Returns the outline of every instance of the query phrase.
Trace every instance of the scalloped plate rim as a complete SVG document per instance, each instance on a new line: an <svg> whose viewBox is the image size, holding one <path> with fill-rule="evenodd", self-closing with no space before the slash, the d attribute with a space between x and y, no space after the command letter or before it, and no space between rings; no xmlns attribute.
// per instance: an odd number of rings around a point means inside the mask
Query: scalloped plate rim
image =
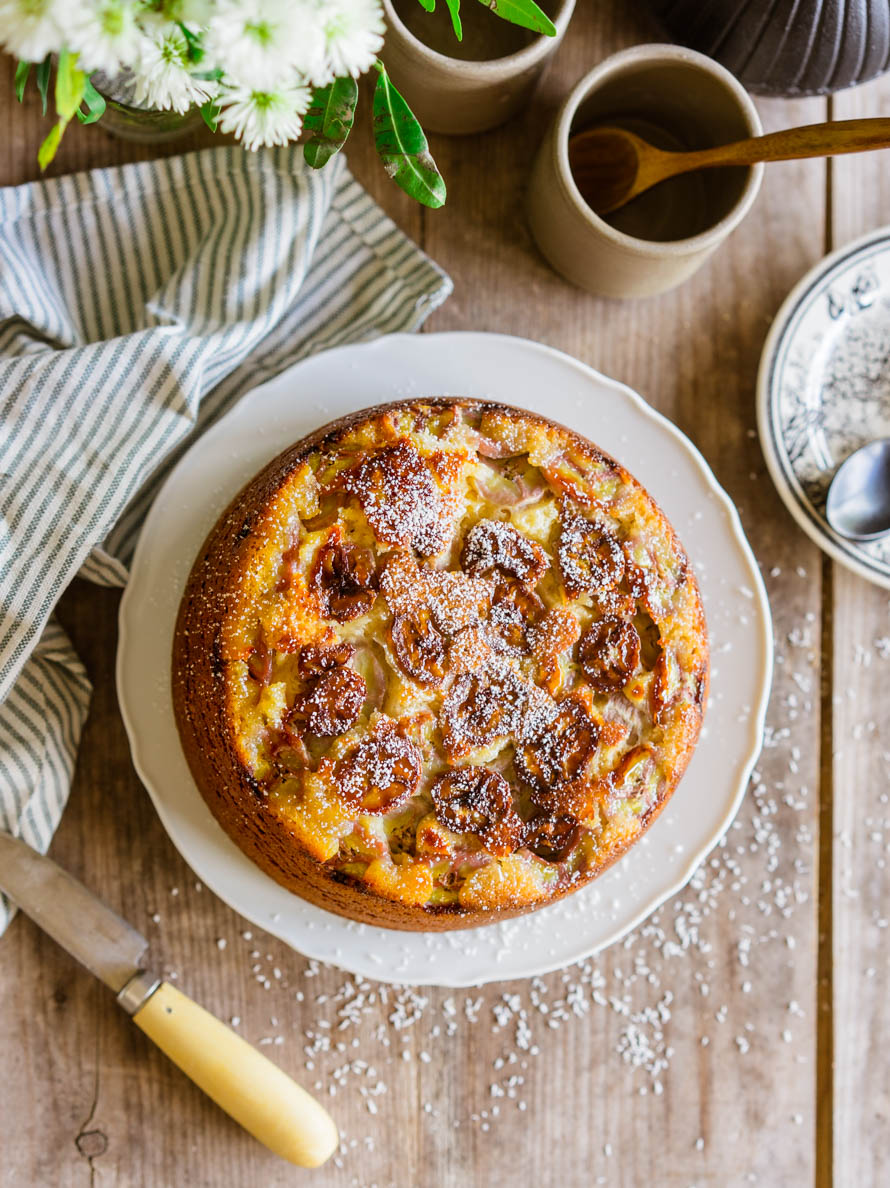
<svg viewBox="0 0 890 1188"><path fill-rule="evenodd" d="M556 348L521 337L473 330L419 334L396 334L331 349L308 357L245 395L231 411L208 429L173 468L147 515L131 566L131 579L124 591L119 610L119 641L116 664L118 698L136 772L148 792L169 838L202 882L237 913L307 957L332 964L354 974L398 985L425 985L456 989L549 973L596 954L625 936L686 885L696 870L727 832L739 809L761 748L773 668L773 641L769 605L763 580L732 500L718 482L701 452L677 427L630 388ZM281 386L294 372L337 354L398 349L400 344L435 343L444 341L463 346L491 343L545 355L561 366L570 366L591 382L616 393L636 411L673 437L687 454L699 476L720 505L736 548L747 565L753 604L757 611L759 670L758 697L747 718L748 743L744 760L729 781L734 789L722 817L706 842L632 915L622 920L593 943L580 943L575 953L548 960L530 958L525 972L505 974L485 961L455 976L390 977L384 968L371 968L364 962L352 963L347 955L313 952L311 943L297 945L275 919L250 905L234 902L230 893L178 837L179 827L163 796L155 786L143 748L145 742L126 696L130 612L140 594L139 581L147 546L164 507L164 499L174 490L179 476L187 470L196 451L204 451L251 407L261 404L268 389ZM319 909L334 927L342 927L344 944L352 937L373 929ZM416 936L446 940L478 930L407 934L381 928L395 937ZM209 821L238 856L244 858L214 820L207 809ZM547 911L546 907L508 922L515 926ZM596 887L598 879L580 892ZM606 875L620 869L620 861ZM263 874L273 888L279 886Z"/></svg>

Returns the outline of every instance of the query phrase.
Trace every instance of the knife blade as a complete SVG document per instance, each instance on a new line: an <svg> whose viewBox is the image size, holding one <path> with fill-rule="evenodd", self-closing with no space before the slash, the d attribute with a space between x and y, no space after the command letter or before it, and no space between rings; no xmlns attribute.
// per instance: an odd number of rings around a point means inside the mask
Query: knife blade
<svg viewBox="0 0 890 1188"><path fill-rule="evenodd" d="M51 937L97 977L118 994L142 967L141 959L149 944L144 937L52 860L39 854L25 842L0 831L0 888Z"/></svg>
<svg viewBox="0 0 890 1188"><path fill-rule="evenodd" d="M145 970L141 961L148 944L144 937L54 862L36 852L24 842L0 831L0 889L67 951L115 992L120 1006L130 1014L138 1027L188 1076L247 1131L281 1157L301 1166L318 1167L332 1155L339 1143L338 1129L322 1105L250 1044L176 988Z"/></svg>

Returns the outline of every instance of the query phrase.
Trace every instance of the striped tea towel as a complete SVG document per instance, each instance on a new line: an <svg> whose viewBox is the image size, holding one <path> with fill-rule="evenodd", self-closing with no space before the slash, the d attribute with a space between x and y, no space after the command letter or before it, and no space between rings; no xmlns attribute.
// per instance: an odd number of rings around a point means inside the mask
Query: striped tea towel
<svg viewBox="0 0 890 1188"><path fill-rule="evenodd" d="M140 524L161 480L184 449L246 392L302 358L331 346L416 328L451 291L451 282L376 206L337 157L321 172L306 170L295 146L249 154L231 145L176 158L95 171L0 191L0 826L45 852L67 800L80 733L92 692L85 672L51 610L77 572L105 585L123 585ZM8 920L8 907L0 899L0 933Z"/></svg>

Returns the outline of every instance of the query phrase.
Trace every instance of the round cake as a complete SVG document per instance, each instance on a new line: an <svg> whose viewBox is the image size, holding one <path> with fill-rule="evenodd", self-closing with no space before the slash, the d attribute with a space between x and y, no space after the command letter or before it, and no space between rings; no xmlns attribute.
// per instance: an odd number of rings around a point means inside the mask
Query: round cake
<svg viewBox="0 0 890 1188"><path fill-rule="evenodd" d="M304 899L352 919L394 928L429 930L475 926L542 907L591 881L637 841L670 798L694 750L708 692L708 645L701 599L691 566L670 524L647 492L617 462L579 435L534 413L484 401L433 398L373 407L326 426L278 456L240 492L209 535L191 572L179 612L173 647L173 698L183 748L200 791L227 834L268 874Z"/></svg>

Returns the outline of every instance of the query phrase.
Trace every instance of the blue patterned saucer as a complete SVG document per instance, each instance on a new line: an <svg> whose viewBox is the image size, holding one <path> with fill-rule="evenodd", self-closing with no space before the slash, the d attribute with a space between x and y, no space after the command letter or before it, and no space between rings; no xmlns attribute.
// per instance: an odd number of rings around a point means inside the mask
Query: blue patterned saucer
<svg viewBox="0 0 890 1188"><path fill-rule="evenodd" d="M826 492L837 468L856 449L874 439L890 437L890 226L862 237L823 259L793 289L776 316L763 350L757 383L757 410L760 439L770 474L785 504L805 532L832 558L873 582L890 589L890 539L869 543L847 542L830 528L825 517Z"/></svg>

